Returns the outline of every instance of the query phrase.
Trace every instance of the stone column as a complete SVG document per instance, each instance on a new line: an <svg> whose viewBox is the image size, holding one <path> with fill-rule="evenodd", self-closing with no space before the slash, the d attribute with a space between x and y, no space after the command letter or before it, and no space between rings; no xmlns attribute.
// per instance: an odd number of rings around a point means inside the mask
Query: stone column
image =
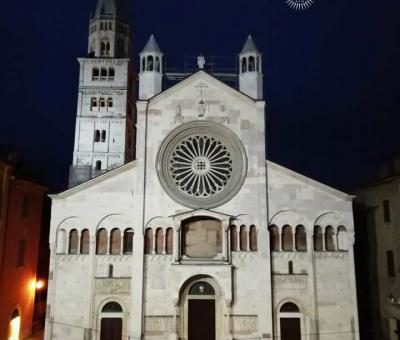
<svg viewBox="0 0 400 340"><path fill-rule="evenodd" d="M175 261L175 262L179 262L180 256L180 224L175 224L173 228L173 253Z"/></svg>
<svg viewBox="0 0 400 340"><path fill-rule="evenodd" d="M228 237L227 233L229 232L229 221L224 220L223 222L222 220L222 243L223 259L224 261L228 261L229 260L228 255Z"/></svg>

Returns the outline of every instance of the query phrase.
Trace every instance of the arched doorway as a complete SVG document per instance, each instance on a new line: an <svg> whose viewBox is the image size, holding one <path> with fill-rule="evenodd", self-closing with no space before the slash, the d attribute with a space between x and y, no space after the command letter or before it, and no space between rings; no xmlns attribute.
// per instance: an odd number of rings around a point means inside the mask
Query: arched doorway
<svg viewBox="0 0 400 340"><path fill-rule="evenodd" d="M118 303L114 302L109 302L102 308L101 313L101 323L100 340L122 340L123 318L123 312L122 308Z"/></svg>
<svg viewBox="0 0 400 340"><path fill-rule="evenodd" d="M21 319L19 311L16 308L12 313L11 315L9 327L9 333L8 340L18 340L20 339L20 335Z"/></svg>
<svg viewBox="0 0 400 340"><path fill-rule="evenodd" d="M299 309L297 305L291 302L286 302L288 303L283 304L279 312L279 318L280 340L301 340L301 314Z"/></svg>
<svg viewBox="0 0 400 340"><path fill-rule="evenodd" d="M193 280L187 285L182 293L181 300L181 322L180 339L185 340L219 340L222 327L222 318L221 318L219 298L220 293L213 279L207 277L206 277Z"/></svg>

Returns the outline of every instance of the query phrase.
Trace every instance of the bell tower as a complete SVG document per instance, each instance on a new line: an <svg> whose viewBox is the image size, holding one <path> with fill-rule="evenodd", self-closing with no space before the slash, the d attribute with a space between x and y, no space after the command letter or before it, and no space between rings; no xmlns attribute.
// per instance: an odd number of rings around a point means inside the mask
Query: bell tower
<svg viewBox="0 0 400 340"><path fill-rule="evenodd" d="M131 28L127 16L127 0L98 0L96 10L89 23L88 53L86 57L78 59L80 68L78 102L75 133L75 141L72 164L70 171L69 186L72 187L77 185L124 164L134 159L134 150L136 113L135 106L135 86L136 76L131 61Z"/></svg>
<svg viewBox="0 0 400 340"><path fill-rule="evenodd" d="M263 100L263 85L262 62L262 55L256 46L251 36L249 35L245 44L239 56L240 69L239 74L239 87L240 91L256 100Z"/></svg>

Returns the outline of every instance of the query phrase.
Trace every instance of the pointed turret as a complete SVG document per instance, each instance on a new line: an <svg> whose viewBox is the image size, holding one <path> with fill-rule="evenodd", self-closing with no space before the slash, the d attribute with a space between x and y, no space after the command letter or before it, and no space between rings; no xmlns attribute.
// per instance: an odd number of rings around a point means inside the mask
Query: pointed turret
<svg viewBox="0 0 400 340"><path fill-rule="evenodd" d="M139 99L148 99L154 96L162 91L163 65L163 54L154 36L155 35L151 35L148 41L140 54L140 63L141 67L139 77Z"/></svg>
<svg viewBox="0 0 400 340"><path fill-rule="evenodd" d="M239 87L240 91L251 97L255 99L263 99L263 85L262 62L262 55L255 43L251 35L249 35L239 56L240 67L239 82Z"/></svg>

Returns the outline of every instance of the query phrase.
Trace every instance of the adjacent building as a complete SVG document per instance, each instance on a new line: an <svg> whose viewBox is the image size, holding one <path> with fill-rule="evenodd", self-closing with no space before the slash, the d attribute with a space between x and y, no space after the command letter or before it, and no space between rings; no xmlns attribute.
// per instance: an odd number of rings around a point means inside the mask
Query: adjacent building
<svg viewBox="0 0 400 340"><path fill-rule="evenodd" d="M353 197L266 160L266 104L263 93L262 54L250 36L238 57L238 88L230 87L207 69L204 57L199 57L197 70L169 88L164 87L164 55L153 35L140 54L139 93L136 127L136 159L52 197L50 244L51 253L48 302L45 339L76 340L80 339L113 340L123 339L170 340L274 339L291 340L354 340L359 338L353 246L355 238L352 205ZM113 138L111 125L96 128L104 118L93 116L92 96L102 95L104 83L112 89L119 79L118 71L126 76L126 67L116 68L113 79L97 77L99 68L106 62L114 66L121 62L112 55L102 56L103 43L121 20L120 0L99 0L95 18L90 22L90 36L95 33L96 39L89 39L93 53L80 70L80 78L90 79L91 87L80 107L79 123L86 122L77 131L76 141L84 140L87 147L99 147L104 129L106 147ZM114 155L104 152L105 162L96 156L102 153L90 149L85 154L92 169L101 160L101 169ZM121 131L133 131L133 122L124 118L117 124ZM133 93L122 92L121 98L133 97ZM103 115L101 104L98 116Z"/></svg>
<svg viewBox="0 0 400 340"><path fill-rule="evenodd" d="M388 171L379 179L356 190L354 195L357 195L356 206L357 217L356 221L358 229L362 230L366 233L368 245L368 253L362 261L368 261L369 284L372 309L372 315L373 325L371 335L374 340L400 340L400 227L400 178L399 171L394 171Z"/></svg>
<svg viewBox="0 0 400 340"><path fill-rule="evenodd" d="M36 272L39 249L42 209L42 202L46 189L38 184L19 178L15 174L13 166L4 161L0 161L0 205L1 209L0 222L0 339L16 340L25 338L31 334L35 295L36 279Z"/></svg>

